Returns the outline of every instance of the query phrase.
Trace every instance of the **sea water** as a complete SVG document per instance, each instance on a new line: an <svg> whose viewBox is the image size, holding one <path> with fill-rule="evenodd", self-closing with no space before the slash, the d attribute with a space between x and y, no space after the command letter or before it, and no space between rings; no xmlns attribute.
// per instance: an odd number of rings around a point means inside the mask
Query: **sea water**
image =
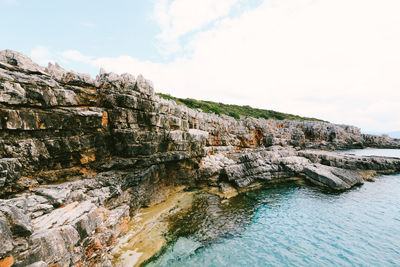
<svg viewBox="0 0 400 267"><path fill-rule="evenodd" d="M163 251L149 262L146 266L400 266L400 174L377 176L376 182L369 182L345 192L337 193L324 192L317 188L295 183L278 185L272 188L265 188L243 194L224 203L209 205L203 209L199 208L186 215L184 227L189 228L193 226L194 230L177 231L175 237ZM344 152L360 155L375 155L400 157L400 150L363 149Z"/></svg>

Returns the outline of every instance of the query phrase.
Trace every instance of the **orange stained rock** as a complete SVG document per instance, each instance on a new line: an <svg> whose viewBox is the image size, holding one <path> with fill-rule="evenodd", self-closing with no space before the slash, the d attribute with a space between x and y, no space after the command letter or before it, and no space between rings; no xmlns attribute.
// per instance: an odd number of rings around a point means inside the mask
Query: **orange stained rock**
<svg viewBox="0 0 400 267"><path fill-rule="evenodd" d="M98 239L96 238L93 242L93 243L86 247L85 250L85 255L88 259L89 258L97 251L101 250L102 246Z"/></svg>
<svg viewBox="0 0 400 267"><path fill-rule="evenodd" d="M215 146L219 146L220 144L219 138L217 133L214 137L214 139L212 145Z"/></svg>
<svg viewBox="0 0 400 267"><path fill-rule="evenodd" d="M102 121L102 125L103 127L107 127L108 125L108 114L105 110L103 113Z"/></svg>
<svg viewBox="0 0 400 267"><path fill-rule="evenodd" d="M262 131L258 130L257 129L254 133L254 144L256 145L260 145L262 144L263 134L262 136Z"/></svg>
<svg viewBox="0 0 400 267"><path fill-rule="evenodd" d="M96 158L94 153L92 152L88 152L90 153L81 153L81 158L80 160L81 164L87 164L87 163L95 161Z"/></svg>
<svg viewBox="0 0 400 267"><path fill-rule="evenodd" d="M123 219L122 220L120 228L120 233L118 234L121 234L129 230L128 229L129 218L126 217Z"/></svg>
<svg viewBox="0 0 400 267"><path fill-rule="evenodd" d="M79 204L72 203L70 204L68 204L63 207L64 210L66 211L75 209L78 205Z"/></svg>
<svg viewBox="0 0 400 267"><path fill-rule="evenodd" d="M14 260L13 256L8 256L10 257L7 257L3 259L0 260L0 267L9 267L13 265L14 264Z"/></svg>

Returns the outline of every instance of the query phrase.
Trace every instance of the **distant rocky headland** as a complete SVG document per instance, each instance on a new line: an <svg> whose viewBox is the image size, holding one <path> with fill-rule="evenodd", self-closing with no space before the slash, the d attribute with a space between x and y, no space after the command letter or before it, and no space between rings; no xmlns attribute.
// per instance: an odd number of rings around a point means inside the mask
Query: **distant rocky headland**
<svg viewBox="0 0 400 267"><path fill-rule="evenodd" d="M196 186L212 187L219 194L237 192L260 183L283 181L297 177L325 190L345 190L369 180L377 173L392 173L400 170L400 159L380 157L365 157L335 153L334 150L369 147L386 148L400 148L400 139L363 134L358 127L333 124L320 121L243 118L205 113L155 95L152 83L141 76L135 77L129 74L119 75L102 71L95 79L85 74L65 70L58 65L50 64L45 68L34 63L27 56L11 50L2 50L0 57L0 266L111 266L110 251L127 230L129 220L139 208L163 201L174 188Z"/></svg>

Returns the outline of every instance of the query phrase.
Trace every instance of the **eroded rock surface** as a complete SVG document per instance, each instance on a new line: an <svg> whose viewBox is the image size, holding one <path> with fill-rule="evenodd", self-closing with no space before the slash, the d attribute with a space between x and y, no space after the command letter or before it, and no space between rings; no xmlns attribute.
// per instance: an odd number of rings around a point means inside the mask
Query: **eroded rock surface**
<svg viewBox="0 0 400 267"><path fill-rule="evenodd" d="M65 70L55 63L43 68L25 56L12 50L2 50L0 54L0 197L0 266L17 266L106 266L111 264L108 254L119 237L126 231L129 218L139 207L162 201L165 197L162 189L167 186L207 184L220 187L222 192L233 186L239 189L258 182L283 179L295 176L303 177L316 185L341 190L364 182L363 170L372 170L382 172L399 171L399 159L376 157L358 157L311 149L343 149L370 146L400 149L400 140L363 134L357 127L310 121L280 121L249 118L240 121L228 116L208 114L179 105L172 101L161 99L155 95L152 83L140 75L136 77L129 74L119 75L102 71L94 80L89 75Z"/></svg>
<svg viewBox="0 0 400 267"><path fill-rule="evenodd" d="M201 169L207 174L211 169L214 177L218 177L219 182L224 181L228 181L240 188L246 187L256 182L261 182L284 179L294 177L302 177L314 184L335 190L343 190L348 189L355 185L362 184L366 175L364 171L374 171L384 173L391 173L400 171L400 159L383 157L367 156L362 157L353 155L349 155L332 152L316 150L297 150L291 147L271 147L254 150L242 151L236 162L231 161L223 164L215 160L213 164L209 163Z"/></svg>

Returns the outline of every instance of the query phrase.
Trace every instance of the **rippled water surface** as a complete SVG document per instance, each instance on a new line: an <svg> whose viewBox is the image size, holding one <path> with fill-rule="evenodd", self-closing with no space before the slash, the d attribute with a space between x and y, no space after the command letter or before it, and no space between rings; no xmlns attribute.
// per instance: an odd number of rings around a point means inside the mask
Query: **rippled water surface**
<svg viewBox="0 0 400 267"><path fill-rule="evenodd" d="M367 184L342 193L325 193L315 188L298 184L286 184L246 193L224 203L219 203L203 196L198 199L198 205L186 214L182 214L175 220L174 241L160 255L147 264L150 266L400 266L400 174L392 175L378 176L376 182ZM385 155L400 158L400 150L385 150L365 149L349 151L350 153L362 155Z"/></svg>

